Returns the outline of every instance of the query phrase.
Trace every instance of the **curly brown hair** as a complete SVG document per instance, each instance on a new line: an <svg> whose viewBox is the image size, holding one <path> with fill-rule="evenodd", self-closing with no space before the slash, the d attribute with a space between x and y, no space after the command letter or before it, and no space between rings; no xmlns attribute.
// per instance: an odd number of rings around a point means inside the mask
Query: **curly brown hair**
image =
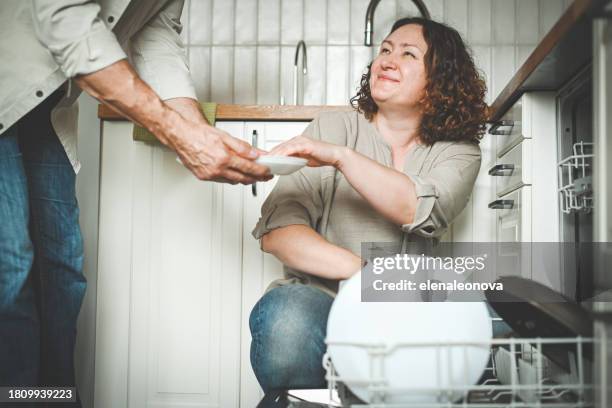
<svg viewBox="0 0 612 408"><path fill-rule="evenodd" d="M395 22L389 34L405 25L416 24L422 27L424 38L429 48L425 56L425 67L428 78L424 96L421 101L423 114L421 123L420 140L427 145L431 145L437 141L470 141L478 144L485 131L485 125L488 115L488 107L485 101L486 84L475 64L468 48L457 31L449 26L427 19L413 17L401 19ZM352 106L359 112L364 114L370 120L379 109L370 93L371 62L362 76L358 92L350 101Z"/></svg>

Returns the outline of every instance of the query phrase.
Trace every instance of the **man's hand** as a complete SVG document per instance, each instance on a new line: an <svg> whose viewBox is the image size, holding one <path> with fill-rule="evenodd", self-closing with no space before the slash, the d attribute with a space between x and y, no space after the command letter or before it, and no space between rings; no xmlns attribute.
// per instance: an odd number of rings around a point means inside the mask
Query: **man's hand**
<svg viewBox="0 0 612 408"><path fill-rule="evenodd" d="M170 142L184 165L191 170L193 174L200 179L220 182L249 184L259 181L266 181L272 178L267 167L258 164L252 161L259 156L260 151L252 147L247 143L235 138L223 131L210 126L201 111L198 102L189 98L174 98L165 101L165 104L178 113L195 127L188 126L184 133L179 134L175 144Z"/></svg>
<svg viewBox="0 0 612 408"><path fill-rule="evenodd" d="M185 166L190 169L195 176L202 180L208 180L220 182L250 184L259 181L265 181L272 178L268 168L253 161L260 154L247 143L231 136L225 132L207 125L201 124L188 123L172 146Z"/></svg>
<svg viewBox="0 0 612 408"><path fill-rule="evenodd" d="M251 183L270 179L268 168L254 162L260 151L220 130L212 127L206 122L195 100L188 98L176 98L165 102L143 81L139 77L127 60L122 60L91 74L75 76L75 81L83 90L120 113L151 131L161 142L176 151L182 161L199 179L233 183Z"/></svg>

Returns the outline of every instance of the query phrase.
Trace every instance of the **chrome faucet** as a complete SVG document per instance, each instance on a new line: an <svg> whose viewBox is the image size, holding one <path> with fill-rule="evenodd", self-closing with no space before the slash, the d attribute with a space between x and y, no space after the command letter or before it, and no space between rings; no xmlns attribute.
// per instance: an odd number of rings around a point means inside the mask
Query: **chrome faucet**
<svg viewBox="0 0 612 408"><path fill-rule="evenodd" d="M381 0L371 0L368 6L366 14L365 27L365 33L364 46L372 46L373 24L375 10ZM422 0L412 0L418 9L422 17L426 19L431 19L430 14L427 8Z"/></svg>
<svg viewBox="0 0 612 408"><path fill-rule="evenodd" d="M294 105L298 105L298 63L300 50L301 48L303 56L302 59L302 72L304 76L307 74L307 53L305 41L301 40L297 44L296 48L294 62L293 85L293 101ZM303 85L302 87L302 95L303 93Z"/></svg>

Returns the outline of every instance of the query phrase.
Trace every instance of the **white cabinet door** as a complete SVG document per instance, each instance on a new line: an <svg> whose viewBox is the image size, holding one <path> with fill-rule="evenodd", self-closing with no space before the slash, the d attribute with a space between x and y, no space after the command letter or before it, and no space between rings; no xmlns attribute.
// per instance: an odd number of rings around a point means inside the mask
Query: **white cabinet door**
<svg viewBox="0 0 612 408"><path fill-rule="evenodd" d="M241 348L241 379L240 406L244 408L255 407L263 395L255 377L250 362L250 349L251 339L248 321L251 310L271 281L282 276L282 264L274 257L261 251L258 242L251 234L260 216L260 208L277 181L277 177L265 183L257 183L255 188L246 185L243 189L244 224L243 232L242 321ZM250 122L245 124L245 139L252 143L254 131L257 135L258 147L268 151L283 141L302 133L308 124L307 122Z"/></svg>
<svg viewBox="0 0 612 408"><path fill-rule="evenodd" d="M531 186L524 186L504 196L492 203L499 208L492 208L496 213L497 242L501 243L497 247L497 262L507 265L511 262L518 267L513 274L520 275L526 278L531 278ZM507 266L498 270L498 276L506 274L509 268ZM516 244L524 243L519 248ZM503 245L503 243L510 243L513 245ZM501 269L505 273L500 273Z"/></svg>
<svg viewBox="0 0 612 408"><path fill-rule="evenodd" d="M200 181L175 160L175 154L167 150L131 141L131 124L105 122L103 126L101 177L98 306L95 390L96 407L237 407L239 402L241 267L241 237L242 187Z"/></svg>

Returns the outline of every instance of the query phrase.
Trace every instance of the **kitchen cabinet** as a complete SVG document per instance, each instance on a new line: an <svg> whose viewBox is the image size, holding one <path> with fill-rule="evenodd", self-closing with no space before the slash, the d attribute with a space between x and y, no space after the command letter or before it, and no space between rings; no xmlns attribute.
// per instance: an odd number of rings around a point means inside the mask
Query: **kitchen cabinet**
<svg viewBox="0 0 612 408"><path fill-rule="evenodd" d="M98 301L96 348L95 407L170 407L193 406L226 407L237 406L239 377L240 297L240 258L235 253L241 245L241 224L235 215L240 209L241 188L234 186L200 182L176 161L173 152L131 141L131 125L126 122L104 122L102 132Z"/></svg>
<svg viewBox="0 0 612 408"><path fill-rule="evenodd" d="M525 243L521 261L522 268L521 275L543 283L562 292L562 283L558 277L552 277L533 265L531 257L531 243L558 242L560 217L557 202L557 151L556 92L530 92L523 95L499 121L495 122L489 132L496 145L496 156L489 169L489 175L495 179L491 189L489 208L496 212L496 232L495 241L500 242L521 242Z"/></svg>
<svg viewBox="0 0 612 408"><path fill-rule="evenodd" d="M175 154L166 149L132 141L130 123L104 121L102 125L96 349L95 407L185 407L194 405L225 408L243 406L252 408L260 398L258 385L251 370L249 359L250 334L248 328L248 314L268 283L282 273L281 264L271 257L262 254L250 233L259 215L259 207L275 182L259 183L253 191L250 186L236 186L198 181L177 161ZM283 140L300 133L308 123L268 123L220 122L218 127L237 137L249 140L254 131L260 136L259 146L268 149Z"/></svg>

